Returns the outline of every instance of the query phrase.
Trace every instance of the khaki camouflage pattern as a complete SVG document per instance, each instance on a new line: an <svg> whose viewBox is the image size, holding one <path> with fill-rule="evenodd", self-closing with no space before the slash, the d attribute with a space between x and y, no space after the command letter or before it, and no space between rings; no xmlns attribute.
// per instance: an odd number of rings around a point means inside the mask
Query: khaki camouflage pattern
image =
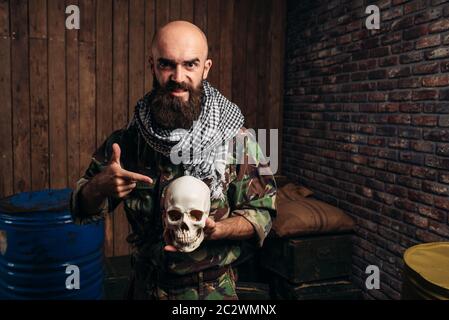
<svg viewBox="0 0 449 320"><path fill-rule="evenodd" d="M168 289L160 287L156 287L153 292L154 298L158 300L238 300L238 297L236 293L236 285L233 277L230 272L226 272L215 281L205 282L201 282L196 286L181 288Z"/></svg>
<svg viewBox="0 0 449 320"><path fill-rule="evenodd" d="M113 132L93 155L92 160L84 175L77 183L71 197L70 208L74 222L80 224L88 223L104 218L105 214L114 210L122 200L111 197L105 200L100 211L94 213L80 212L78 202L78 196L81 189L92 177L102 171L111 157L113 143L119 143L121 150L121 164L124 169L140 173L151 177L155 183L150 185L141 183L124 199L124 207L132 232L126 239L131 245L136 259L147 262L153 268L153 272L168 272L178 274L197 272L211 267L229 265L237 260L241 254L242 241L222 240L204 241L198 249L191 253L169 252L164 251L162 215L163 209L163 191L172 180L183 175L182 166L171 163L170 159L155 151L147 145L138 133L137 128L133 125ZM224 189L226 195L224 199L211 201L210 217L216 221L239 215L248 220L255 229L256 237L244 242L254 247L260 247L271 229L272 219L276 214L276 184L272 174L262 175L260 169L267 169L268 165L263 163L263 153L252 135L242 127L236 138L239 142L229 153L230 161L226 167ZM218 295L211 290L210 297ZM187 296L195 296L192 290ZM211 181L203 180L208 186ZM155 277L149 277L153 283Z"/></svg>

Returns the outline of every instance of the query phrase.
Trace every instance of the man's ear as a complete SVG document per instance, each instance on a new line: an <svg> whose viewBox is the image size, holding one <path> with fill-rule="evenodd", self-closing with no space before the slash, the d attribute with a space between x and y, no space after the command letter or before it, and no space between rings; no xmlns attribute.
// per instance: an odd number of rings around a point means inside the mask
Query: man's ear
<svg viewBox="0 0 449 320"><path fill-rule="evenodd" d="M205 62L205 66L203 72L203 80L206 80L210 69L212 66L212 61L211 59L207 59Z"/></svg>

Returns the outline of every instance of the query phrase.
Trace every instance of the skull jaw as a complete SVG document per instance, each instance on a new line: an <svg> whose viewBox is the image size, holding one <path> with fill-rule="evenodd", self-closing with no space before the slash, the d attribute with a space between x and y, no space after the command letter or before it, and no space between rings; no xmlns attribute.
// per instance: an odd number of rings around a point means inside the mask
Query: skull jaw
<svg viewBox="0 0 449 320"><path fill-rule="evenodd" d="M187 253L191 252L197 249L200 245L204 239L204 232L201 232L199 236L193 241L188 243L182 242L175 235L174 230L170 230L170 238L171 236L173 246L180 252Z"/></svg>

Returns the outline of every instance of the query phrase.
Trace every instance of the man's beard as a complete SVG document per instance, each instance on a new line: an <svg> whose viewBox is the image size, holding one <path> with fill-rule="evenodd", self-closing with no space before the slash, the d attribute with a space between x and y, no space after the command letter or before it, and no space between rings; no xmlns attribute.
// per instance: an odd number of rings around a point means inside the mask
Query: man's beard
<svg viewBox="0 0 449 320"><path fill-rule="evenodd" d="M153 87L154 95L152 100L150 109L152 118L157 126L166 129L172 130L180 128L185 129L190 129L192 126L194 121L198 120L202 108L201 103L203 92L202 82L196 89L184 83L178 83L171 80L164 86L161 86L154 76ZM172 95L170 92L177 89L185 89L189 91L189 98L186 102L179 98Z"/></svg>

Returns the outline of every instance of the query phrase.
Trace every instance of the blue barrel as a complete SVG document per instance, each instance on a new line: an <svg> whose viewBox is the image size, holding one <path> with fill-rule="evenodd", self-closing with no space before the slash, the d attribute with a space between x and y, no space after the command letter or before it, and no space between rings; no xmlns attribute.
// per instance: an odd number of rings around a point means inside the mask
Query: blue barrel
<svg viewBox="0 0 449 320"><path fill-rule="evenodd" d="M62 189L20 193L0 200L0 299L103 299L103 289L104 268L103 259L104 226L102 221L91 224L80 226L73 223L69 209L69 200L72 189Z"/></svg>

